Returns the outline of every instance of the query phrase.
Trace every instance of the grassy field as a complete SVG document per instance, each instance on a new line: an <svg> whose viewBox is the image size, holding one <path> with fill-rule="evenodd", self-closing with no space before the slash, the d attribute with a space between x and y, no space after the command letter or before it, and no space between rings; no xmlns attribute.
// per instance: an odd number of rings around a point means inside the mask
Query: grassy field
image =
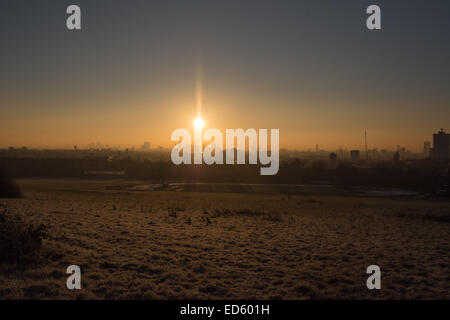
<svg viewBox="0 0 450 320"><path fill-rule="evenodd" d="M41 299L213 299L450 299L450 203L402 198L398 199L243 193L117 190L118 181L36 180L17 181L24 195L23 199L0 199L0 207L10 215L19 215L27 223L45 225L45 234L41 250L36 258L25 263L0 262L0 299L36 298ZM66 268L71 264L80 265L82 273L82 290L66 289ZM368 290L366 286L366 268L373 264L380 265L382 290Z"/></svg>

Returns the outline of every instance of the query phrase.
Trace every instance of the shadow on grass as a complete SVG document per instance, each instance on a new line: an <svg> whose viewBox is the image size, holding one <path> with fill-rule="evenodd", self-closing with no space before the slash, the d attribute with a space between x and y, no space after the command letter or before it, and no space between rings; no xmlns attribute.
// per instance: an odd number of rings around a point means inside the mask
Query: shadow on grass
<svg viewBox="0 0 450 320"><path fill-rule="evenodd" d="M13 183L12 181L4 172L0 171L0 198L21 198L22 194L18 186Z"/></svg>

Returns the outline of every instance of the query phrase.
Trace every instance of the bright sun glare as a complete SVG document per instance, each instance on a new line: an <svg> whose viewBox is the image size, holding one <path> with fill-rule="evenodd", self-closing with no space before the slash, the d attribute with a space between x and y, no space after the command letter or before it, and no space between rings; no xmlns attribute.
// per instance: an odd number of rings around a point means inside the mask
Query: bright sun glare
<svg viewBox="0 0 450 320"><path fill-rule="evenodd" d="M194 120L194 124L195 128L201 129L201 127L202 129L204 125L204 121L200 118L198 118Z"/></svg>

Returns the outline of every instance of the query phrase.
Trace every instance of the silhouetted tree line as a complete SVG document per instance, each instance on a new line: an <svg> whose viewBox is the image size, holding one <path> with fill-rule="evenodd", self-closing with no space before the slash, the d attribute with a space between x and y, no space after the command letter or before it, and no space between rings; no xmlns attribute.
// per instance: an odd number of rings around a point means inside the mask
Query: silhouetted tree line
<svg viewBox="0 0 450 320"><path fill-rule="evenodd" d="M14 158L0 158L0 167L10 176L15 178L28 177L88 177L92 172L101 171L123 171L126 178L139 179L162 183L173 181L196 182L262 183L298 184L315 183L326 183L343 186L365 186L403 188L420 191L431 192L436 191L442 182L443 168L436 168L428 164L409 165L402 163L382 165L376 165L369 168L356 167L351 163L341 162L335 170L329 168L326 162L317 161L309 163L300 159L293 159L281 162L278 174L273 176L260 176L260 165L183 165L177 166L169 162L161 162L141 161L129 158L110 161L105 157L97 158L73 159L62 158L46 159Z"/></svg>

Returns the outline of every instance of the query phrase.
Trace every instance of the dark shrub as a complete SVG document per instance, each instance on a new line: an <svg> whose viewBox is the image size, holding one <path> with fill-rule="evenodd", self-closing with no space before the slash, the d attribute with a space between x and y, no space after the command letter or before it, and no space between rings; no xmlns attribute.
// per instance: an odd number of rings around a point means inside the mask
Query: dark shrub
<svg viewBox="0 0 450 320"><path fill-rule="evenodd" d="M22 197L22 195L19 189L11 180L8 176L1 171L0 172L0 198L18 198Z"/></svg>
<svg viewBox="0 0 450 320"><path fill-rule="evenodd" d="M32 260L38 256L42 245L43 231L44 227L42 225L37 226L25 224L19 216L11 217L5 208L0 208L0 262L26 262Z"/></svg>

